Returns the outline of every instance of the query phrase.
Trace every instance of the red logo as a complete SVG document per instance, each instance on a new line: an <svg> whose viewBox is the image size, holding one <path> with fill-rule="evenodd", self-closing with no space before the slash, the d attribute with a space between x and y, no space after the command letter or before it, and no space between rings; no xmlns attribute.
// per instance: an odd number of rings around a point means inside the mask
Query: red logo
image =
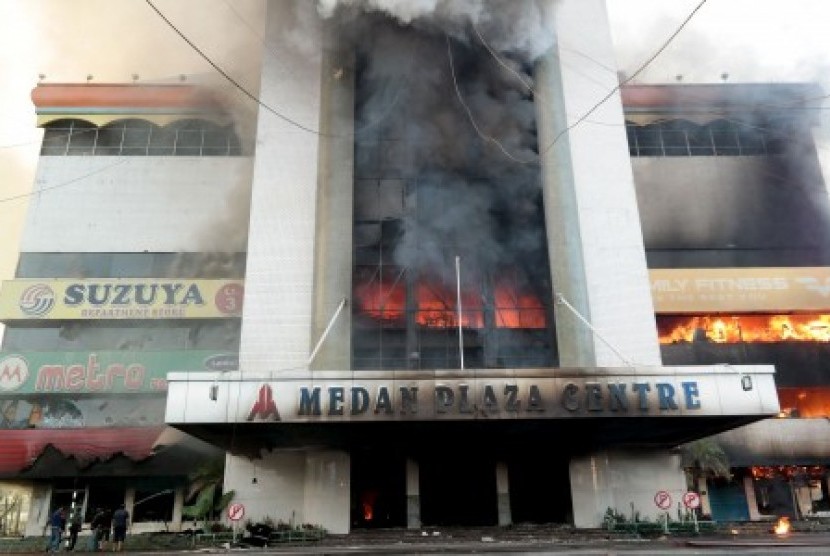
<svg viewBox="0 0 830 556"><path fill-rule="evenodd" d="M29 374L29 369L26 360L17 355L12 355L0 360L0 391L12 391L21 387L25 382Z"/></svg>
<svg viewBox="0 0 830 556"><path fill-rule="evenodd" d="M267 419L272 416L275 421L281 420L275 403L273 399L273 392L270 386L266 384L260 388L257 401L255 402L246 420L253 421L256 416L262 419Z"/></svg>
<svg viewBox="0 0 830 556"><path fill-rule="evenodd" d="M237 314L241 312L243 302L244 290L242 284L224 284L215 295L215 303L218 310L225 314Z"/></svg>

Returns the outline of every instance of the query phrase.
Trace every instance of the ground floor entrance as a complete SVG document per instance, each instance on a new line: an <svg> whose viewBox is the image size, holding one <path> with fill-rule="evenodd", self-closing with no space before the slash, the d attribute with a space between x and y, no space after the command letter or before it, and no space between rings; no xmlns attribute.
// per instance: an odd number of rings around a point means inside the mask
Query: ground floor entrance
<svg viewBox="0 0 830 556"><path fill-rule="evenodd" d="M472 450L468 447L456 450L445 447L439 452L392 453L381 448L353 450L350 455L351 487L350 500L351 528L383 528L412 526L412 512L408 513L408 505L417 504L417 515L422 526L488 526L509 523L569 523L573 521L568 458L532 455L498 457L483 450Z"/></svg>

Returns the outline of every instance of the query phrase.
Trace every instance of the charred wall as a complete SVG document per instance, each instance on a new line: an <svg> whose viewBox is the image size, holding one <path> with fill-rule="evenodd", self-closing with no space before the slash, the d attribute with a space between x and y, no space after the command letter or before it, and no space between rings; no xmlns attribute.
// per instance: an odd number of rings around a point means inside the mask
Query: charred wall
<svg viewBox="0 0 830 556"><path fill-rule="evenodd" d="M822 266L830 264L830 207L808 119L792 114L763 114L765 104L753 112L728 113L709 108L721 118L698 125L671 114L664 114L665 121L641 126L629 125L629 143L649 268L679 268L776 266ZM764 97L770 106L777 101L769 91Z"/></svg>

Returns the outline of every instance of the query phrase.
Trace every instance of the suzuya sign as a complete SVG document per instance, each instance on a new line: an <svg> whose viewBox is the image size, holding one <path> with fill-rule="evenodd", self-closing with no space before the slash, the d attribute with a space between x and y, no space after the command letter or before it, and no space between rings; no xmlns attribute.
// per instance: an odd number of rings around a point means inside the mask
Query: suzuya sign
<svg viewBox="0 0 830 556"><path fill-rule="evenodd" d="M322 422L412 420L529 419L592 417L771 415L779 411L771 366L719 367L696 367L659 367L648 369L562 369L491 371L437 371L371 372L315 371L313 381L298 375L293 378L262 380L251 374L234 372L200 378L186 373L169 374L168 423L232 421L237 422ZM210 387L216 388L216 403L207 406L204 402ZM752 390L743 390L741 378L752 376ZM227 406L237 408L230 414L224 413ZM170 399L180 400L171 406Z"/></svg>
<svg viewBox="0 0 830 556"><path fill-rule="evenodd" d="M244 288L241 280L205 280L144 278L140 279L107 279L18 280L4 281L0 290L0 321L23 320L73 319L158 319L215 318L241 316Z"/></svg>

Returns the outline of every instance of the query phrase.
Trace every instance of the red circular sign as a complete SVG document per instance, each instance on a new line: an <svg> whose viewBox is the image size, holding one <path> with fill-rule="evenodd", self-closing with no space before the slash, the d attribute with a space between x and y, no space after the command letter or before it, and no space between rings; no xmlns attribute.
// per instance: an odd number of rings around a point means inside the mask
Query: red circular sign
<svg viewBox="0 0 830 556"><path fill-rule="evenodd" d="M225 314L235 314L240 312L242 307L244 291L243 286L239 284L232 283L223 285L216 294L215 299L215 303L218 310Z"/></svg>
<svg viewBox="0 0 830 556"><path fill-rule="evenodd" d="M667 491L661 490L656 493L654 497L654 501L658 508L665 510L669 509L672 504L672 500L671 496Z"/></svg>
<svg viewBox="0 0 830 556"><path fill-rule="evenodd" d="M239 521L244 517L245 511L244 505L240 503L235 503L228 506L227 515L228 513L228 518L232 521Z"/></svg>
<svg viewBox="0 0 830 556"><path fill-rule="evenodd" d="M683 496L683 502L686 507L690 509L695 509L701 506L701 501L700 496L697 492L688 491Z"/></svg>

